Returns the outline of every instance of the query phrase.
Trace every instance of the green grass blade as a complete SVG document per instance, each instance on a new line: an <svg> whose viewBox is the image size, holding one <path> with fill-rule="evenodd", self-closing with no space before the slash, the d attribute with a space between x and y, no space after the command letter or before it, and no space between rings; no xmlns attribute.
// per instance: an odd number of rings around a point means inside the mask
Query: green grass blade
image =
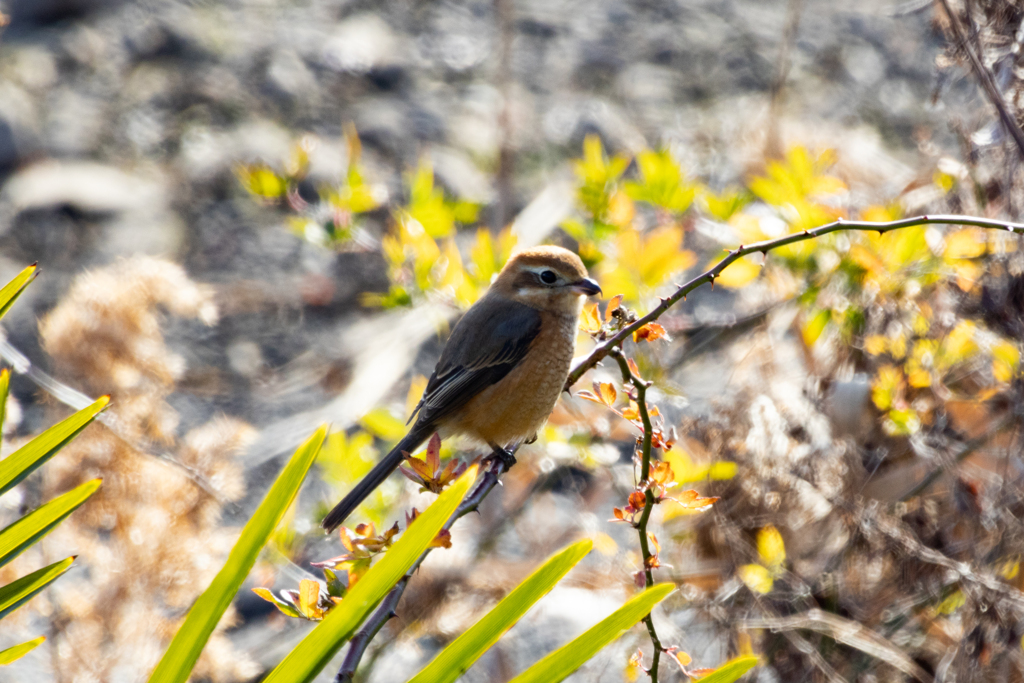
<svg viewBox="0 0 1024 683"><path fill-rule="evenodd" d="M589 552L593 544L591 540L583 540L572 545L550 558L546 563L520 584L481 619L474 624L440 653L408 683L451 683L459 677L539 600L550 591L559 580Z"/></svg>
<svg viewBox="0 0 1024 683"><path fill-rule="evenodd" d="M733 659L721 666L711 673L699 679L700 683L732 683L740 678L749 670L759 663L759 658L755 656L742 656Z"/></svg>
<svg viewBox="0 0 1024 683"><path fill-rule="evenodd" d="M225 564L209 586L197 600L149 679L150 683L182 683L188 679L195 664L219 620L234 598L267 541L294 500L326 436L327 426L323 425L297 449L243 529Z"/></svg>
<svg viewBox="0 0 1024 683"><path fill-rule="evenodd" d="M102 479L94 479L80 485L74 489L48 502L0 531L0 567L5 565L23 551L49 532L89 498L101 485Z"/></svg>
<svg viewBox="0 0 1024 683"><path fill-rule="evenodd" d="M13 611L40 591L66 571L75 560L75 555L38 570L16 580L0 588L0 619Z"/></svg>
<svg viewBox="0 0 1024 683"><path fill-rule="evenodd" d="M12 488L49 459L88 425L109 403L109 397L104 396L89 406L51 427L0 462L0 495Z"/></svg>
<svg viewBox="0 0 1024 683"><path fill-rule="evenodd" d="M41 636L34 639L14 646L6 649L0 652L0 666L9 664L19 659L46 640L45 636Z"/></svg>
<svg viewBox="0 0 1024 683"><path fill-rule="evenodd" d="M38 270L37 266L33 264L22 271L13 279L2 288L0 288L0 319L4 316L17 298L37 274Z"/></svg>
<svg viewBox="0 0 1024 683"><path fill-rule="evenodd" d="M6 406L9 388L10 371L5 368L0 373L0 438L2 438L2 428L6 415Z"/></svg>
<svg viewBox="0 0 1024 683"><path fill-rule="evenodd" d="M633 597L617 610L580 636L542 659L514 679L509 683L557 683L563 680L607 645L617 639L627 630L649 613L653 607L675 589L674 583L661 583L653 586L644 592Z"/></svg>
<svg viewBox="0 0 1024 683"><path fill-rule="evenodd" d="M265 679L262 683L292 683L312 681L351 635L368 614L403 576L427 547L464 498L475 478L477 467L471 467L451 486L442 493L368 572L348 592L340 604L331 609L323 621L299 643Z"/></svg>

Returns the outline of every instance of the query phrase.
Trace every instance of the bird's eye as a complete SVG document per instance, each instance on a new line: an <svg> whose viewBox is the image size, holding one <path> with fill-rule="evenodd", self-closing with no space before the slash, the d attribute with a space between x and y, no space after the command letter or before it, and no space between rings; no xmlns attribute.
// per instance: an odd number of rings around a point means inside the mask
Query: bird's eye
<svg viewBox="0 0 1024 683"><path fill-rule="evenodd" d="M544 283L550 285L554 284L557 280L557 275L551 270L545 270L539 274L540 280Z"/></svg>

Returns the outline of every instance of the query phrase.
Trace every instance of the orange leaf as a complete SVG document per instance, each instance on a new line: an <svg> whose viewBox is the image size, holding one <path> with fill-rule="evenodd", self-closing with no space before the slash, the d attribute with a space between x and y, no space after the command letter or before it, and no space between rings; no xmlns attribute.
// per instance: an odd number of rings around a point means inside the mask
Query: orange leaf
<svg viewBox="0 0 1024 683"><path fill-rule="evenodd" d="M633 333L634 343L643 340L650 342L663 338L667 341L672 341L662 325L652 322L645 325Z"/></svg>
<svg viewBox="0 0 1024 683"><path fill-rule="evenodd" d="M430 475L433 476L440 470L440 454L441 440L439 435L436 431L430 439L428 443L425 460L430 470Z"/></svg>
<svg viewBox="0 0 1024 683"><path fill-rule="evenodd" d="M616 294L609 302L606 308L604 320L606 322L611 321L614 311L618 309L623 299L623 294Z"/></svg>
<svg viewBox="0 0 1024 683"><path fill-rule="evenodd" d="M611 383L602 383L594 382L594 388L603 403L610 407L614 404L617 398L617 393L614 387Z"/></svg>
<svg viewBox="0 0 1024 683"><path fill-rule="evenodd" d="M579 325L581 329L588 333L595 333L600 331L602 325L598 309L597 302L589 305L584 306Z"/></svg>
<svg viewBox="0 0 1024 683"><path fill-rule="evenodd" d="M581 390L576 392L575 396L583 399L604 405L603 401L596 395L588 390Z"/></svg>
<svg viewBox="0 0 1024 683"><path fill-rule="evenodd" d="M629 505L635 509L640 510L646 505L646 499L645 494L639 491L633 491L629 497Z"/></svg>

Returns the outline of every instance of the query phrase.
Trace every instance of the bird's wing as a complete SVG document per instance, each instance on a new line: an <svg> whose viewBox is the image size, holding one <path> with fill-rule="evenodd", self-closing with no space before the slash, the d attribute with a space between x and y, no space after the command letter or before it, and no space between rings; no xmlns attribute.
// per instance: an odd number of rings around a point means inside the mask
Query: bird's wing
<svg viewBox="0 0 1024 683"><path fill-rule="evenodd" d="M501 380L522 360L541 327L540 312L528 306L502 298L493 297L479 302L468 311L454 328L435 370L429 380L423 397L414 414L419 411L417 425L436 425L487 387Z"/></svg>

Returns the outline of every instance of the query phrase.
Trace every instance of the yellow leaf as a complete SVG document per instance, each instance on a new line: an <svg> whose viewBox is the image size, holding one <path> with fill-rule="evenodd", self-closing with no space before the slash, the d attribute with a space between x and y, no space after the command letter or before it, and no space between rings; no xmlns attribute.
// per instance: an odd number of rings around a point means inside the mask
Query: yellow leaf
<svg viewBox="0 0 1024 683"><path fill-rule="evenodd" d="M993 346L991 351L993 358L993 374L997 382L1008 382L1013 376L1018 367L1020 359L1020 352L1016 346L1007 341L1002 341Z"/></svg>
<svg viewBox="0 0 1024 683"><path fill-rule="evenodd" d="M802 337L805 345L809 347L814 345L824 330L831 318L831 311L825 309L819 311L804 324L802 331Z"/></svg>
<svg viewBox="0 0 1024 683"><path fill-rule="evenodd" d="M860 212L860 219L864 221L879 222L889 222L902 218L902 213L899 204L893 203L888 206L874 205L867 207Z"/></svg>
<svg viewBox="0 0 1024 683"><path fill-rule="evenodd" d="M300 612L307 618L311 620L319 620L323 618L324 612L318 605L319 601L320 585L317 581L309 579L304 579L300 581L298 607Z"/></svg>
<svg viewBox="0 0 1024 683"><path fill-rule="evenodd" d="M977 346L974 341L976 325L968 320L963 320L956 326L942 342L941 352L943 362L947 367L960 362L974 355L977 350Z"/></svg>
<svg viewBox="0 0 1024 683"><path fill-rule="evenodd" d="M728 265L715 280L715 284L734 289L739 289L749 284L760 275L763 267L748 256L744 256ZM706 266L710 268L724 258L727 253L722 253L719 257Z"/></svg>
<svg viewBox="0 0 1024 683"><path fill-rule="evenodd" d="M984 255L987 250L987 238L984 230L976 227L968 227L946 236L943 254L947 259L977 258Z"/></svg>
<svg viewBox="0 0 1024 683"><path fill-rule="evenodd" d="M769 235L762 227L761 219L759 217L744 213L739 213L732 216L729 220L729 224L738 235L742 244L749 244L765 240L780 235Z"/></svg>
<svg viewBox="0 0 1024 683"><path fill-rule="evenodd" d="M937 169L933 175L933 182L942 190L944 194L949 192L955 184L956 180L954 176L942 172Z"/></svg>
<svg viewBox="0 0 1024 683"><path fill-rule="evenodd" d="M917 388L922 388L931 386L932 382L932 374L926 370L920 368L916 368L907 372L907 381L910 386Z"/></svg>
<svg viewBox="0 0 1024 683"><path fill-rule="evenodd" d="M903 377L902 372L894 366L887 364L880 368L872 384L872 398L876 407L881 410L888 410L894 405Z"/></svg>
<svg viewBox="0 0 1024 683"><path fill-rule="evenodd" d="M771 573L764 567L758 564L749 564L739 567L737 573L742 582L754 591L763 594L767 594L772 590L773 584L773 578Z"/></svg>
<svg viewBox="0 0 1024 683"><path fill-rule="evenodd" d="M728 188L718 195L710 192L704 192L700 197L708 213L715 218L723 222L727 221L748 202L750 198L742 189Z"/></svg>
<svg viewBox="0 0 1024 683"><path fill-rule="evenodd" d="M407 394L405 415L408 419L415 408L419 403L423 396L428 381L426 377L422 375L417 375L412 381Z"/></svg>
<svg viewBox="0 0 1024 683"><path fill-rule="evenodd" d="M624 191L617 191L610 197L607 218L610 224L623 228L627 227L632 223L635 213L635 208L632 200Z"/></svg>
<svg viewBox="0 0 1024 683"><path fill-rule="evenodd" d="M940 603L936 608L937 613L944 615L950 615L954 613L965 604L966 599L963 593L958 588Z"/></svg>
<svg viewBox="0 0 1024 683"><path fill-rule="evenodd" d="M972 291L977 283L983 270L982 266L975 262L967 260L963 260L953 263L953 269L956 274L956 284L961 291L968 292Z"/></svg>
<svg viewBox="0 0 1024 683"><path fill-rule="evenodd" d="M692 252L682 249L683 231L679 226L667 226L650 232L643 241L640 264L640 280L643 285L652 289L662 284L669 276L691 267L697 258Z"/></svg>
<svg viewBox="0 0 1024 683"><path fill-rule="evenodd" d="M406 434L406 429L403 422L384 407L378 407L365 414L359 421L361 426L369 432L386 441L396 441Z"/></svg>
<svg viewBox="0 0 1024 683"><path fill-rule="evenodd" d="M618 550L618 546L615 540L610 536L603 532L598 532L592 539L594 549L606 556L614 556Z"/></svg>
<svg viewBox="0 0 1024 683"><path fill-rule="evenodd" d="M774 575L778 575L783 569L786 558L785 548L782 536L774 526L769 525L759 530L757 537L757 545L758 553L764 563Z"/></svg>
<svg viewBox="0 0 1024 683"><path fill-rule="evenodd" d="M871 355L880 355L886 352L888 345L888 340L885 336L879 335L872 335L864 338L864 350Z"/></svg>
<svg viewBox="0 0 1024 683"><path fill-rule="evenodd" d="M734 478L738 471L738 466L735 462L727 461L720 461L711 464L708 469L708 478L712 480L726 480Z"/></svg>

